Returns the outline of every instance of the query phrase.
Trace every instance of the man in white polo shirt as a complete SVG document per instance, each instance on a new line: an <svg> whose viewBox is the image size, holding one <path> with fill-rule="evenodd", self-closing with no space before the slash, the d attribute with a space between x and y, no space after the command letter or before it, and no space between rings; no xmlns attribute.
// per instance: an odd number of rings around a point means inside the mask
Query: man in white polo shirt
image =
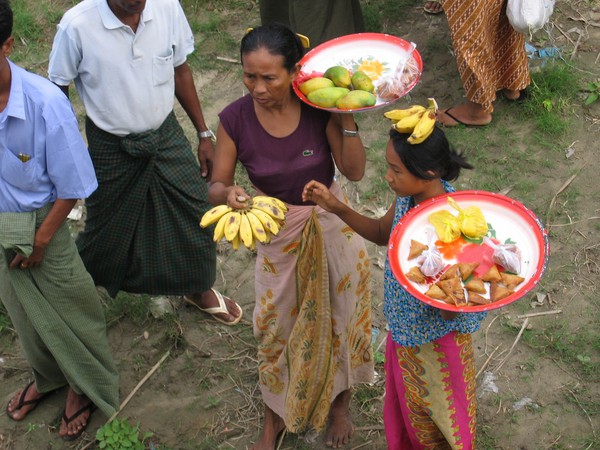
<svg viewBox="0 0 600 450"><path fill-rule="evenodd" d="M201 229L198 224L200 218L209 208L206 179L209 175L213 151L210 131L206 125L190 69L185 60L194 49L193 34L178 0L84 0L66 12L58 26L50 57L49 78L68 95L69 84L73 80L86 110L86 135L100 187L86 202L87 212L86 227L76 241L83 261L97 284L105 287L112 297L120 290L136 293L172 295L184 295L186 300L224 323L235 324L241 319L242 311L238 305L212 288L216 275L216 253L210 230ZM187 140L173 112L174 96L180 102L198 133L198 165Z"/></svg>

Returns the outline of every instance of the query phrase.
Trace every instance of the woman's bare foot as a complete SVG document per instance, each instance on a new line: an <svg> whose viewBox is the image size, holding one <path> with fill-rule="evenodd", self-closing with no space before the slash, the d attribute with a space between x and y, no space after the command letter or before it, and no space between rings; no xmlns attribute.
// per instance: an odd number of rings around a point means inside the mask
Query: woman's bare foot
<svg viewBox="0 0 600 450"><path fill-rule="evenodd" d="M335 448L340 448L348 443L353 433L353 427L349 412L349 407L351 396L351 390L347 390L340 393L332 403L329 418L329 424L325 438L325 442L328 447Z"/></svg>
<svg viewBox="0 0 600 450"><path fill-rule="evenodd" d="M184 297L187 302L192 303L201 309L203 309L219 307L219 301L215 293L212 289L210 289L201 293L192 294ZM243 313L237 304L232 300L225 296L222 296L228 312L211 313L212 316L227 324L232 324L236 323Z"/></svg>
<svg viewBox="0 0 600 450"><path fill-rule="evenodd" d="M23 420L32 410L36 408L38 404L47 394L38 392L34 381L21 390L16 392L10 400L6 409L7 415L12 419L16 421Z"/></svg>
<svg viewBox="0 0 600 450"><path fill-rule="evenodd" d="M84 395L77 395L70 387L68 390L64 415L61 421L59 432L60 436L67 439L74 439L80 435L87 425L91 414L95 408L92 402Z"/></svg>
<svg viewBox="0 0 600 450"><path fill-rule="evenodd" d="M278 436L285 428L285 424L282 418L272 411L269 407L265 405L264 425L260 439L252 446L250 450L274 450Z"/></svg>
<svg viewBox="0 0 600 450"><path fill-rule="evenodd" d="M447 127L453 127L461 124L467 126L483 126L489 124L492 119L492 114L487 112L478 104L470 101L458 106L443 110L438 110L437 117L438 122Z"/></svg>
<svg viewBox="0 0 600 450"><path fill-rule="evenodd" d="M503 89L502 92L505 98L509 100L516 100L520 99L521 91L517 90Z"/></svg>

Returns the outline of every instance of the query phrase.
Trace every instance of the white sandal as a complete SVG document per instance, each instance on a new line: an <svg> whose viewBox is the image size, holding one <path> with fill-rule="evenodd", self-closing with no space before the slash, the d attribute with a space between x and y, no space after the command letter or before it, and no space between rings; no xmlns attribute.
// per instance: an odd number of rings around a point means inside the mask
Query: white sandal
<svg viewBox="0 0 600 450"><path fill-rule="evenodd" d="M230 299L235 305L239 311L239 315L232 321L226 321L216 316L216 314L222 314L220 313L228 314L232 315L227 308L224 297L222 294L213 288L211 288L215 295L220 305L214 307L202 308L188 296L183 296L184 301L196 307L201 311L209 314L217 321L230 326L234 325L240 322L243 315L243 311L239 304Z"/></svg>

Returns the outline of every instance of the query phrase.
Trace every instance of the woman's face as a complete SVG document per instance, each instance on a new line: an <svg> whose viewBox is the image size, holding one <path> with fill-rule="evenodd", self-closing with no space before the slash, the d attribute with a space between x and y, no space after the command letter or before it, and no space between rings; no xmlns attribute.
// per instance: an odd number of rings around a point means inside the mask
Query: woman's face
<svg viewBox="0 0 600 450"><path fill-rule="evenodd" d="M424 192L429 184L429 180L425 180L414 175L407 169L394 149L392 140L389 140L386 149L386 160L388 165L388 169L386 173L385 178L391 189L395 192L397 196L403 197L412 196L418 196Z"/></svg>
<svg viewBox="0 0 600 450"><path fill-rule="evenodd" d="M298 64L291 73L284 67L284 57L280 55L272 55L265 47L242 55L243 75L243 81L256 103L266 108L273 107L280 105L291 96L291 85L300 70Z"/></svg>

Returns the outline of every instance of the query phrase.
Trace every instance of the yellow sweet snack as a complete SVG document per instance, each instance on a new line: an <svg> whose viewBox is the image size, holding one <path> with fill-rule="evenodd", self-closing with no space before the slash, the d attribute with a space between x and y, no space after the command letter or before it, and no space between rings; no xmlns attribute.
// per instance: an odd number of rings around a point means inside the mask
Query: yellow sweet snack
<svg viewBox="0 0 600 450"><path fill-rule="evenodd" d="M479 207L473 205L466 208L462 209L455 200L448 196L448 201L451 206L456 209L459 213L457 218L461 232L469 239L479 239L488 234L488 224L482 212Z"/></svg>
<svg viewBox="0 0 600 450"><path fill-rule="evenodd" d="M434 226L439 239L445 243L449 243L453 242L460 237L461 233L460 226L458 220L459 219L447 210L442 210L431 214L428 219L430 223Z"/></svg>

